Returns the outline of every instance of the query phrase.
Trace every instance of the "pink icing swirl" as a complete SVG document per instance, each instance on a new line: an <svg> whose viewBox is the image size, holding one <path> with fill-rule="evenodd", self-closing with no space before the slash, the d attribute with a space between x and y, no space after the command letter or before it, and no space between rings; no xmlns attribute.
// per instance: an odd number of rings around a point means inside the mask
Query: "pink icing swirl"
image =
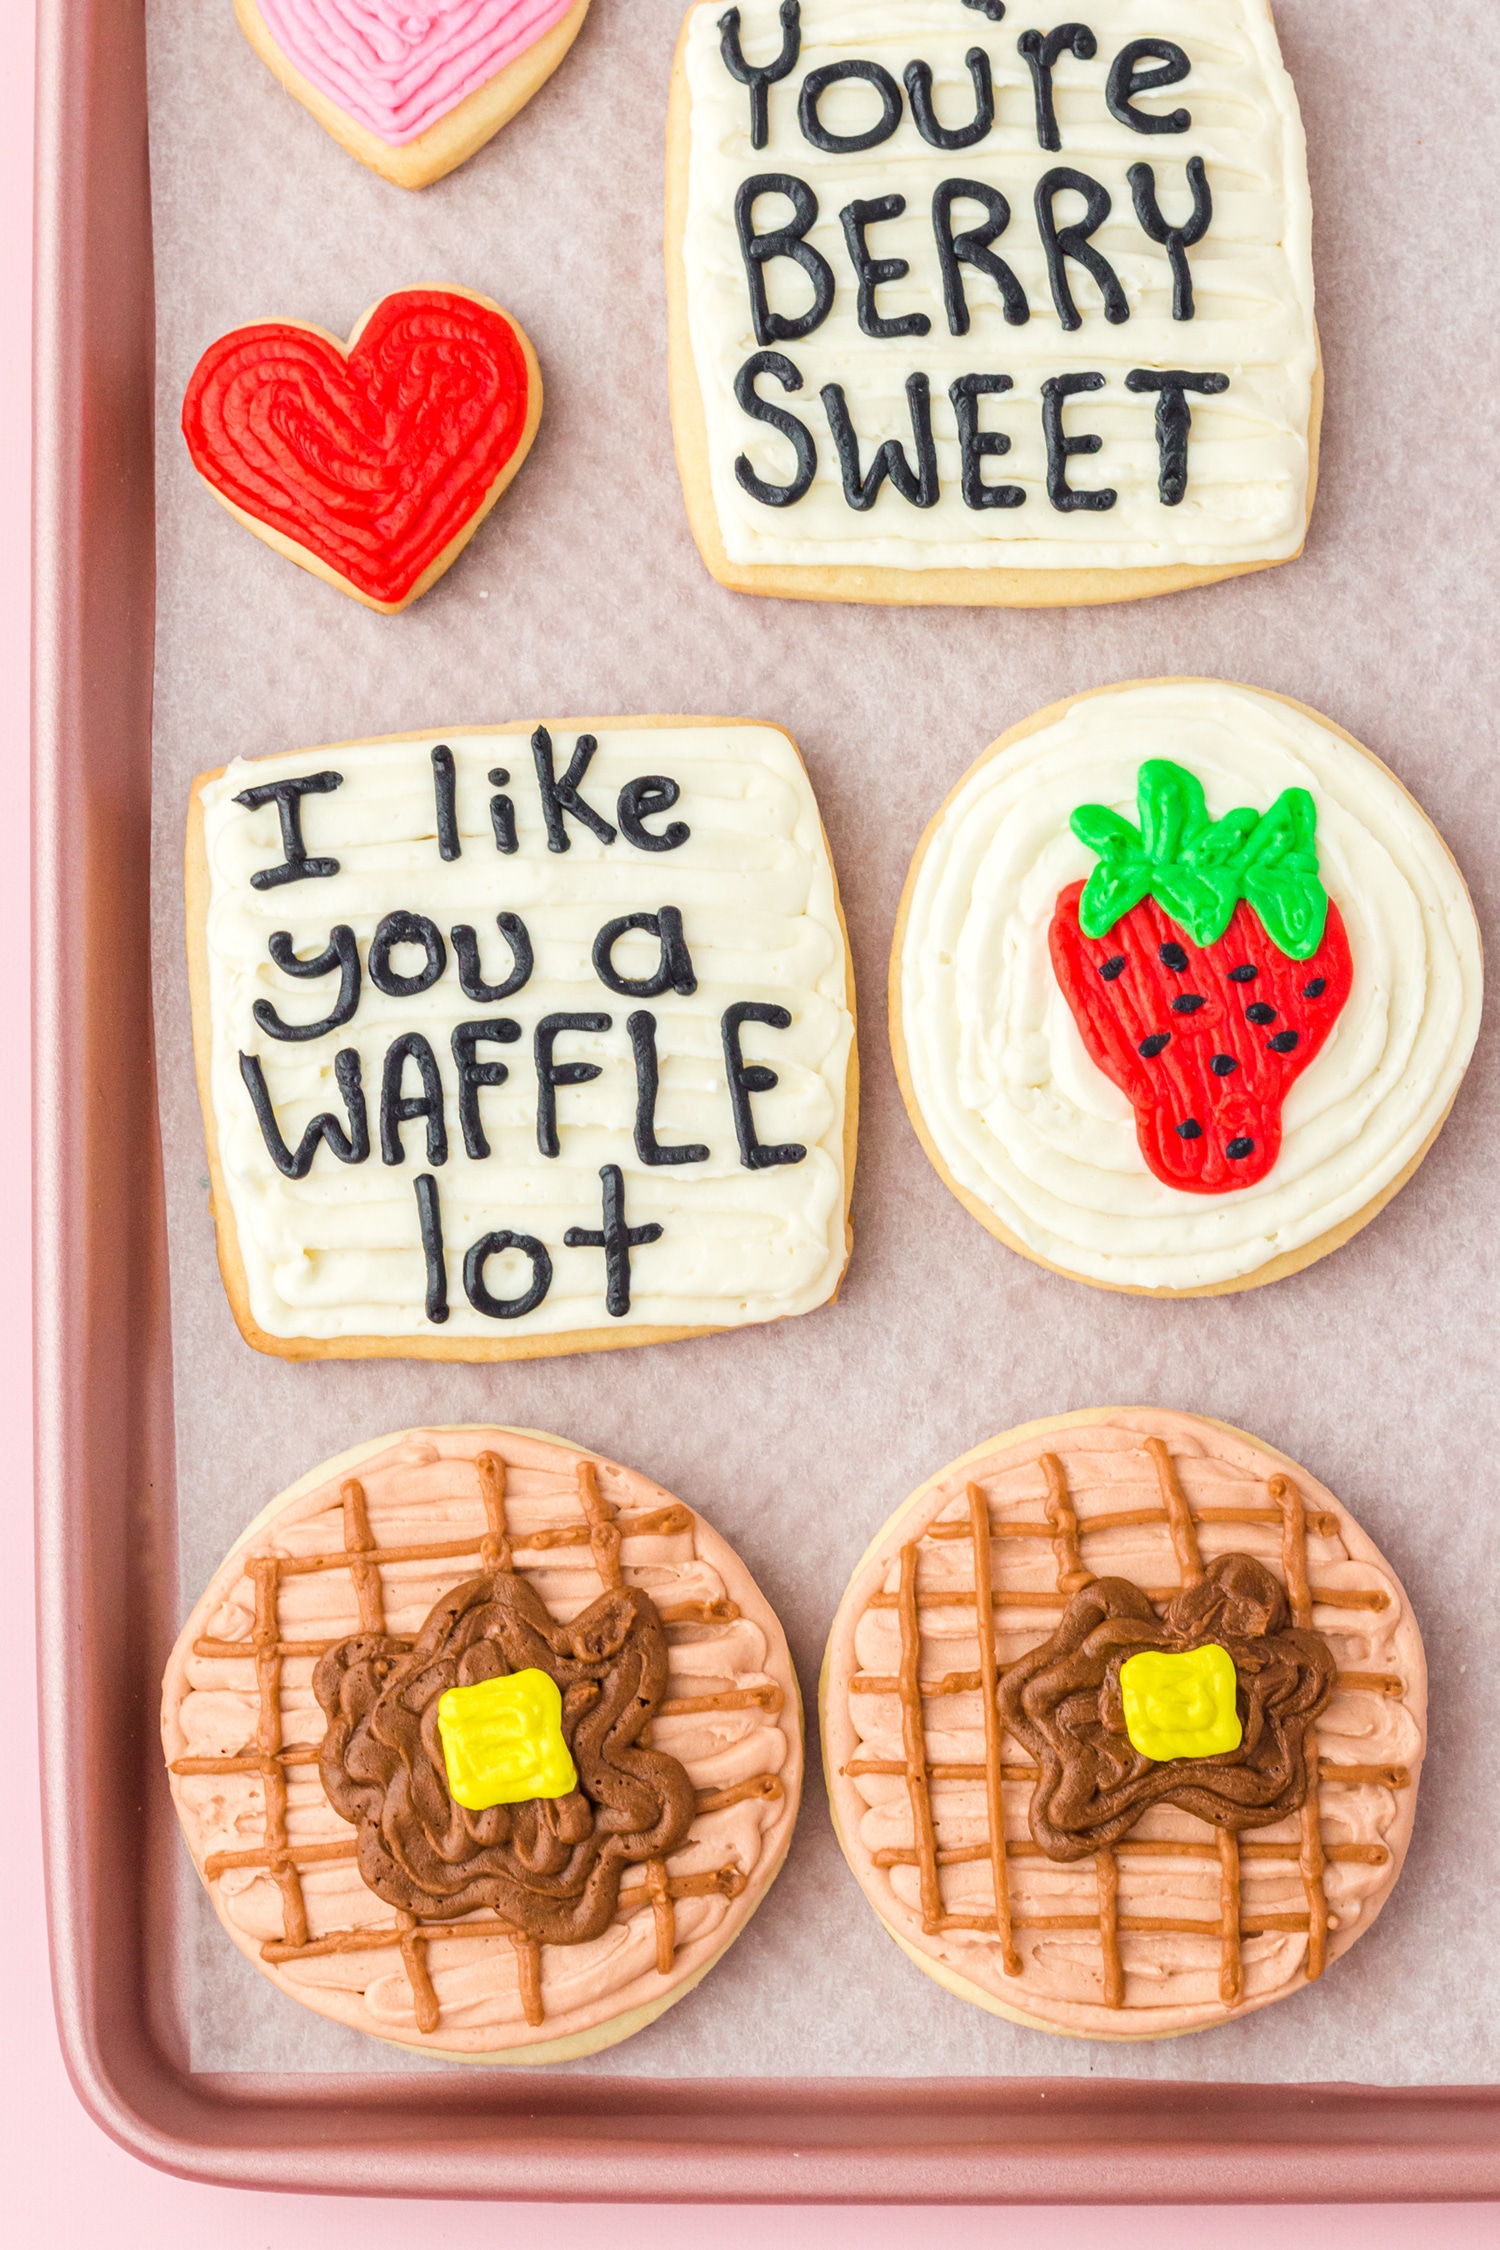
<svg viewBox="0 0 1500 2250"><path fill-rule="evenodd" d="M389 146L398 147L412 141L534 44L568 12L575 0L258 0L261 15L285 58L322 93Z"/></svg>

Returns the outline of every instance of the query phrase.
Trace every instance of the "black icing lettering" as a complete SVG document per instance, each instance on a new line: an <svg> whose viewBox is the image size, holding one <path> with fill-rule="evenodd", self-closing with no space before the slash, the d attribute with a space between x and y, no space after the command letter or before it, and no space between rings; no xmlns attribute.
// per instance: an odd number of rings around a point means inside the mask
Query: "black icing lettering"
<svg viewBox="0 0 1500 2250"><path fill-rule="evenodd" d="M1052 296L1063 329L1076 332L1083 324L1069 286L1065 264L1071 257L1096 281L1103 297L1106 320L1117 325L1130 319L1130 306L1115 271L1089 239L1109 216L1113 200L1101 183L1070 167L1055 167L1042 177L1035 192L1035 211L1047 261ZM1066 191L1083 196L1087 206L1084 220L1058 227L1054 207L1056 197Z"/></svg>
<svg viewBox="0 0 1500 2250"><path fill-rule="evenodd" d="M601 1065L581 1062L557 1063L554 1058L555 1039L565 1031L604 1033L612 1027L612 1017L601 1013L560 1013L541 1019L534 1032L534 1055L537 1080L537 1140L540 1153L553 1159L561 1155L557 1123L556 1088L588 1083L601 1075Z"/></svg>
<svg viewBox="0 0 1500 2250"><path fill-rule="evenodd" d="M1144 161L1131 166L1127 175L1138 220L1151 241L1166 247L1174 284L1173 317L1175 321L1191 321L1195 315L1194 295L1186 251L1202 240L1212 222L1213 206L1203 159L1195 155L1187 161L1186 171L1193 204L1191 217L1182 225L1169 225L1157 199L1154 169Z"/></svg>
<svg viewBox="0 0 1500 2250"><path fill-rule="evenodd" d="M441 859L452 862L462 856L456 806L456 771L454 755L450 746L441 744L434 747L431 753L434 783L438 844Z"/></svg>
<svg viewBox="0 0 1500 2250"><path fill-rule="evenodd" d="M678 849L689 840L692 831L685 822L671 821L660 834L649 830L644 825L645 818L669 810L678 802L681 792L678 783L670 777L658 775L636 776L621 791L616 805L620 831L628 843L640 850L656 853Z"/></svg>
<svg viewBox="0 0 1500 2250"><path fill-rule="evenodd" d="M1179 134L1188 131L1192 122L1190 111L1181 108L1164 115L1155 115L1133 108L1134 96L1144 92L1154 92L1182 82L1190 73L1192 63L1183 48L1160 37L1144 37L1131 42L1118 53L1110 70L1106 87L1106 103L1114 119L1146 135ZM1163 67L1141 71L1137 66L1145 57L1159 58Z"/></svg>
<svg viewBox="0 0 1500 2250"><path fill-rule="evenodd" d="M800 57L800 0L781 0L779 16L782 38L780 52L774 61L765 65L751 65L746 61L740 38L741 10L733 6L717 20L721 36L721 56L732 77L749 89L752 145L757 151L766 148L769 135L768 86L786 79Z"/></svg>
<svg viewBox="0 0 1500 2250"><path fill-rule="evenodd" d="M465 1291L472 1307L483 1316L499 1320L517 1319L533 1310L545 1299L551 1284L553 1270L550 1257L544 1245L531 1236L503 1230L484 1235L466 1254L463 1271ZM524 1293L509 1299L496 1298L485 1285L485 1271L488 1259L512 1249L531 1260L532 1281Z"/></svg>
<svg viewBox="0 0 1500 2250"><path fill-rule="evenodd" d="M438 1185L434 1175L424 1172L414 1182L418 1212L420 1234L426 1270L425 1312L428 1320L439 1325L446 1323L449 1317L447 1294L447 1273Z"/></svg>
<svg viewBox="0 0 1500 2250"><path fill-rule="evenodd" d="M459 1118L467 1156L477 1160L489 1158L490 1146L480 1118L479 1097L480 1089L497 1087L507 1082L508 1066L498 1061L479 1062L476 1058L477 1046L482 1042L511 1045L520 1039L520 1026L513 1018L502 1018L460 1022L451 1033L451 1047L458 1083Z"/></svg>
<svg viewBox="0 0 1500 2250"><path fill-rule="evenodd" d="M534 970L534 953L526 925L518 915L503 911L496 915L496 923L510 950L512 966L502 983L491 985L482 978L477 932L469 925L455 925L450 933L455 951L461 988L466 998L478 1005L493 1005L513 996L525 987Z"/></svg>
<svg viewBox="0 0 1500 2250"><path fill-rule="evenodd" d="M385 1058L380 1103L380 1133L382 1161L391 1167L405 1162L401 1124L425 1118L427 1162L435 1167L446 1162L448 1154L442 1083L431 1044L420 1032L411 1032L392 1041ZM404 1096L402 1089L407 1061L415 1062L421 1085L420 1095Z"/></svg>
<svg viewBox="0 0 1500 2250"><path fill-rule="evenodd" d="M281 865L252 872L250 879L253 888L267 889L303 879L334 876L339 870L339 861L330 857L310 857L306 850L301 827L302 797L330 792L342 784L343 775L328 770L315 774L254 786L238 793L233 801L251 810L272 802L277 805L284 858Z"/></svg>
<svg viewBox="0 0 1500 2250"><path fill-rule="evenodd" d="M240 1053L239 1064L268 1152L281 1175L297 1181L307 1176L320 1143L326 1142L331 1154L342 1164L364 1163L371 1152L365 1099L362 1088L359 1051L348 1047L337 1052L334 1063L335 1079L350 1122L347 1134L332 1112L319 1113L307 1126L295 1152L289 1149L280 1131L258 1057Z"/></svg>
<svg viewBox="0 0 1500 2250"><path fill-rule="evenodd" d="M963 0L963 4L983 14L993 23L1001 22L1006 14L1006 0Z"/></svg>
<svg viewBox="0 0 1500 2250"><path fill-rule="evenodd" d="M602 1228L596 1231L570 1226L563 1238L567 1248L598 1248L604 1252L606 1273L606 1310L612 1318L622 1318L630 1311L631 1249L658 1241L665 1229L655 1221L631 1228L626 1222L623 1177L619 1167L609 1163L599 1169L602 1186Z"/></svg>
<svg viewBox="0 0 1500 2250"><path fill-rule="evenodd" d="M914 121L923 139L931 146L949 154L974 146L986 137L994 122L994 103L991 68L987 53L977 46L969 50L964 59L974 87L975 115L970 124L952 128L943 127L937 117L932 97L933 73L926 61L914 60L906 66L903 76Z"/></svg>
<svg viewBox="0 0 1500 2250"><path fill-rule="evenodd" d="M1065 435L1063 420L1064 403L1068 397L1103 389L1105 380L1101 373L1087 372L1049 378L1043 385L1043 423L1047 454L1047 491L1052 505L1060 512L1083 510L1105 513L1116 505L1118 493L1109 487L1083 491L1071 489L1066 475L1069 458L1098 454L1104 441L1096 434Z"/></svg>
<svg viewBox="0 0 1500 2250"><path fill-rule="evenodd" d="M799 96L798 117L803 136L823 154L852 154L870 150L890 138L901 122L902 94L891 74L878 64L864 59L845 59L807 72ZM874 124L864 131L846 135L834 134L822 125L818 108L825 91L834 84L853 80L868 83L879 95L882 112Z"/></svg>
<svg viewBox="0 0 1500 2250"><path fill-rule="evenodd" d="M1035 30L1024 31L1017 40L1018 50L1030 68L1034 91L1037 139L1041 149L1055 153L1061 149L1061 138L1056 119L1052 73L1057 62L1065 52L1085 62L1095 58L1098 40L1088 26L1073 21L1046 33Z"/></svg>
<svg viewBox="0 0 1500 2250"><path fill-rule="evenodd" d="M269 936L268 951L274 966L293 978L312 979L328 975L337 967L340 972L339 993L330 1014L308 1024L286 1024L269 1001L257 998L252 1007L253 1020L266 1035L282 1041L301 1042L319 1038L351 1021L357 1009L361 988L361 968L355 936L348 924L333 927L327 948L306 961L296 956L290 932L278 931Z"/></svg>
<svg viewBox="0 0 1500 2250"><path fill-rule="evenodd" d="M1218 396L1231 387L1228 374L1135 369L1125 375L1126 388L1137 394L1159 393L1156 415L1156 432L1160 456L1159 497L1164 506L1175 507L1181 503L1188 486L1188 449L1192 418L1186 394Z"/></svg>
<svg viewBox="0 0 1500 2250"><path fill-rule="evenodd" d="M861 331L872 338L888 340L910 335L925 336L930 330L931 320L923 313L894 316L881 316L876 303L876 289L884 283L902 281L910 272L909 262L900 258L877 258L872 255L864 231L871 225L899 218L907 208L904 196L894 195L855 201L844 208L840 215L848 251L858 284L857 313Z"/></svg>
<svg viewBox="0 0 1500 2250"><path fill-rule="evenodd" d="M686 998L697 989L697 981L684 936L680 909L665 905L657 912L636 912L610 921L600 929L593 944L592 959L595 972L608 989L623 996L652 999L671 989ZM646 978L633 978L622 975L613 963L613 947L626 933L638 930L658 939L660 952L657 968Z"/></svg>
<svg viewBox="0 0 1500 2250"><path fill-rule="evenodd" d="M900 441L890 437L877 448L867 473L861 471L858 440L840 384L825 384L820 394L827 414L841 472L845 497L850 507L862 512L872 507L887 476L896 492L911 504L924 509L936 505L940 495L931 416L930 385L925 373L908 376L905 387L911 417L917 468L913 472Z"/></svg>
<svg viewBox="0 0 1500 2250"><path fill-rule="evenodd" d="M659 1087L659 1065L656 1044L656 1018L647 1010L638 1010L629 1017L626 1028L632 1044L637 1080L637 1101L634 1136L639 1161L651 1167L703 1162L709 1158L710 1150L704 1144L660 1145L655 1134L655 1113Z"/></svg>
<svg viewBox="0 0 1500 2250"><path fill-rule="evenodd" d="M768 1003L750 1001L733 1003L723 1013L721 1030L729 1094L741 1164L754 1171L803 1161L808 1151L800 1144L764 1144L758 1138L751 1107L751 1095L772 1091L779 1082L777 1074L766 1066L745 1062L741 1049L741 1028L748 1021L779 1030L791 1028L791 1015L783 1006Z"/></svg>
<svg viewBox="0 0 1500 2250"><path fill-rule="evenodd" d="M1018 326L1028 323L1031 314L1024 290L1009 265L989 248L1008 227L1012 211L1006 197L996 189L975 180L956 178L941 181L933 196L932 220L941 273L944 302L951 334L967 335L971 321L961 269L965 263L997 284L1007 323ZM983 226L953 232L952 205L959 200L978 202L987 214Z"/></svg>
<svg viewBox="0 0 1500 2250"><path fill-rule="evenodd" d="M409 998L423 993L443 975L448 955L441 933L427 916L399 910L385 916L378 926L369 948L368 968L371 981L381 993L394 998ZM426 956L422 969L411 975L401 975L391 965L391 956L397 946L421 946Z"/></svg>
<svg viewBox="0 0 1500 2250"><path fill-rule="evenodd" d="M788 173L754 174L741 183L735 198L735 221L748 283L755 341L763 347L779 341L797 340L811 334L828 315L835 297L834 276L826 258L804 238L818 217L818 197L807 183ZM807 310L793 317L769 310L764 268L780 257L798 264L813 286L813 301ZM761 195L774 193L789 199L794 209L791 224L760 233L754 225L754 205Z"/></svg>
<svg viewBox="0 0 1500 2250"><path fill-rule="evenodd" d="M518 839L513 801L508 795L498 794L491 798L490 811L492 825L497 851L510 856L518 850ZM509 770L498 768L490 771L487 778L495 789L502 790L510 779Z"/></svg>
<svg viewBox="0 0 1500 2250"><path fill-rule="evenodd" d="M782 354L764 351L752 355L740 369L733 384L736 401L748 416L774 429L792 445L797 470L789 485L773 485L761 478L743 453L735 461L735 475L742 488L762 504L773 507L791 506L803 497L813 482L817 460L815 443L805 424L781 407L759 397L754 386L761 374L773 377L790 393L802 388L801 372Z"/></svg>
<svg viewBox="0 0 1500 2250"><path fill-rule="evenodd" d="M949 388L949 398L956 418L960 447L962 499L971 510L1008 509L1024 506L1027 496L1023 486L1009 484L986 485L982 473L982 459L1008 453L1012 442L1007 434L997 431L980 431L978 401L981 396L1000 395L1013 390L1013 379L1003 374L968 374L957 379Z"/></svg>
<svg viewBox="0 0 1500 2250"><path fill-rule="evenodd" d="M582 798L578 789L597 750L597 738L587 733L579 735L569 764L561 779L556 776L551 737L546 727L539 725L532 736L532 747L550 851L561 854L570 850L570 839L565 831L564 816L570 814L608 847L616 840L616 829Z"/></svg>

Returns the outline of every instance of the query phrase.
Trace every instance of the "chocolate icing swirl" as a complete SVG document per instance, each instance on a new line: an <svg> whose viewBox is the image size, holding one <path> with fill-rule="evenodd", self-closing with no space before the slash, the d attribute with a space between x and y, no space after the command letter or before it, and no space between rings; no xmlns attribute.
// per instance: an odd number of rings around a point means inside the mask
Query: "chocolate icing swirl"
<svg viewBox="0 0 1500 2250"><path fill-rule="evenodd" d="M1053 1635L1007 1671L999 1689L1002 1721L1038 1762L1039 1776L1028 1813L1033 1840L1053 1860L1074 1862L1117 1843L1152 1805L1169 1804L1231 1833L1274 1824L1299 1811L1309 1794L1305 1735L1335 1690L1335 1661L1322 1636L1290 1625L1285 1589L1260 1562L1245 1554L1228 1554L1210 1563L1203 1578L1176 1594L1162 1620L1140 1588L1123 1578L1098 1579L1074 1595ZM1238 1749L1214 1756L1153 1761L1135 1749L1126 1730L1118 1676L1123 1661L1143 1650L1185 1652L1210 1642L1225 1648L1234 1663L1243 1739Z"/></svg>
<svg viewBox="0 0 1500 2250"><path fill-rule="evenodd" d="M664 1856L682 1845L695 1814L695 1788L678 1760L640 1741L667 1688L668 1658L663 1622L649 1596L633 1586L610 1589L568 1625L556 1621L528 1582L502 1571L468 1580L437 1602L410 1652L384 1634L358 1634L329 1649L318 1662L312 1686L329 1722L318 1759L328 1801L358 1829L357 1865L365 1884L387 1903L423 1918L448 1919L487 1906L539 1943L567 1946L601 1936L614 1917L625 1867ZM549 1674L563 1694L562 1729L577 1769L580 1787L565 1796L466 1811L450 1795L436 1720L443 1691L531 1667Z"/></svg>

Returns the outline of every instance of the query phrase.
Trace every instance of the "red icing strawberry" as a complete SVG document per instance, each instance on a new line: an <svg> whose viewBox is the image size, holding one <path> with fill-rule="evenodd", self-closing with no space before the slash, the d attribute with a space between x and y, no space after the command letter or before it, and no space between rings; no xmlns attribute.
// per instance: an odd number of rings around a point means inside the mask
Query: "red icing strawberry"
<svg viewBox="0 0 1500 2250"><path fill-rule="evenodd" d="M307 323L264 322L230 332L207 349L188 384L181 423L194 464L219 499L258 537L372 608L392 613L417 598L449 567L524 461L541 415L541 382L534 355L524 333L490 300L461 289L422 288L395 293L373 306L346 344Z"/></svg>
<svg viewBox="0 0 1500 2250"><path fill-rule="evenodd" d="M1205 1195L1253 1185L1269 1173L1280 1151L1286 1092L1321 1050L1349 997L1353 968L1344 924L1317 875L1314 802L1305 790L1287 790L1264 816L1242 809L1211 823L1197 778L1166 760L1152 760L1140 768L1140 830L1104 806L1081 806L1072 817L1073 830L1101 859L1088 883L1071 884L1058 898L1048 938L1055 974L1092 1060L1133 1103L1140 1149L1152 1173L1167 1185Z"/></svg>

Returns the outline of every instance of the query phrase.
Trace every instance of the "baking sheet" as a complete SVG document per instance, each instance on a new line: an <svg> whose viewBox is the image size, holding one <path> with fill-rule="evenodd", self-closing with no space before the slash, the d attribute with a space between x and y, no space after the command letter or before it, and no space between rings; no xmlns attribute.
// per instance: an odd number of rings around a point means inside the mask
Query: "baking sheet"
<svg viewBox="0 0 1500 2250"><path fill-rule="evenodd" d="M364 173L272 79L237 32L228 0L150 0L149 15L159 394L154 981L172 1268L183 1612L248 1517L319 1458L405 1422L497 1419L553 1429L642 1468L706 1513L737 1545L785 1620L811 1707L825 1630L852 1565L883 1518L936 1466L1013 1423L1090 1403L1150 1401L1221 1415L1289 1450L1345 1499L1403 1576L1424 1630L1432 1673L1432 1737L1411 1859L1377 1927L1320 1986L1225 2031L1144 2048L1067 2042L1010 2026L944 1995L884 1938L841 1862L814 1773L788 1866L749 1930L700 1990L625 2048L568 2068L588 2075L1028 2075L1458 2084L1500 2080L1500 1832L1488 1786L1500 1706L1489 1406L1495 1384L1494 1040L1486 1034L1444 1135L1417 1179L1353 1246L1270 1291L1177 1305L1124 1299L1065 1283L1001 1249L940 1186L903 1117L884 1034L885 955L907 861L931 810L991 738L1071 690L1161 672L1215 673L1298 696L1355 732L1414 790L1455 848L1486 928L1500 883L1490 500L1499 471L1490 331L1500 251L1481 211L1496 153L1500 17L1482 0L1372 10L1365 0L1280 0L1277 16L1309 133L1327 393L1322 490L1304 561L1220 588L1108 611L902 612L745 600L713 585L691 547L671 454L660 233L665 89L680 15L674 0L598 0L564 69L484 153L417 197ZM778 1327L650 1350L495 1368L273 1363L240 1343L217 1279L189 1042L180 867L188 782L225 758L373 733L538 714L720 711L783 723L802 744L834 847L859 980L865 1096L852 1267L839 1305ZM309 318L343 334L388 289L433 280L480 288L516 314L537 344L548 402L532 460L455 569L408 614L381 619L272 556L198 485L176 427L183 387L201 349L224 329L267 314ZM176 1981L196 2070L399 2071L434 2067L325 2023L282 1999L228 1947L183 1858Z"/></svg>

